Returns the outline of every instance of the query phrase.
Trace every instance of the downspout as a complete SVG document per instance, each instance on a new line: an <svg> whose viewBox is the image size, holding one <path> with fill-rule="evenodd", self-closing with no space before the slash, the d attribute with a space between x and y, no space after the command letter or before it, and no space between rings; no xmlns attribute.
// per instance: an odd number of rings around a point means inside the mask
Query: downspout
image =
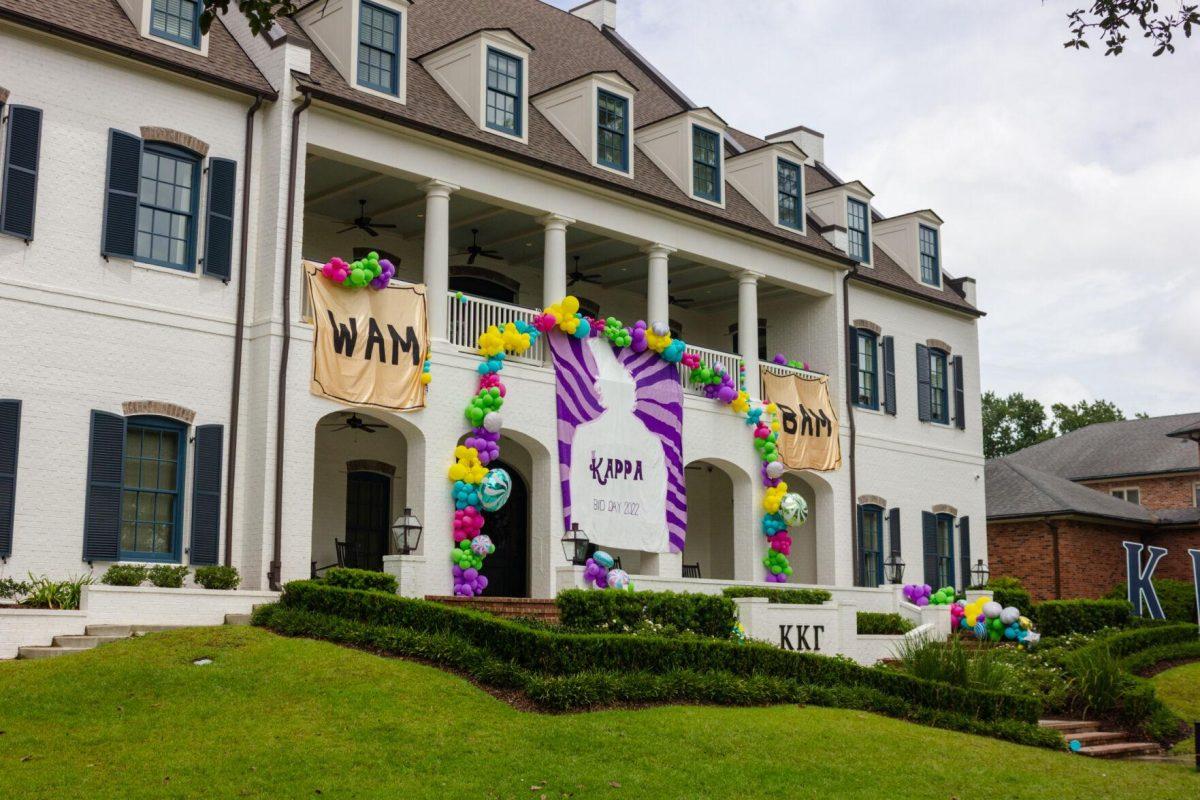
<svg viewBox="0 0 1200 800"><path fill-rule="evenodd" d="M264 100L260 94L247 111L243 163L243 178L241 212L241 232L239 246L237 300L230 408L230 427L227 459L225 513L224 566L232 566L234 504L240 401L241 373L244 340L246 293L248 268L247 263L249 235L249 210L254 138L254 119Z"/></svg>
<svg viewBox="0 0 1200 800"><path fill-rule="evenodd" d="M1059 532L1058 523L1048 518L1043 521L1050 530L1051 534L1053 552L1052 556L1055 599L1062 599L1061 572Z"/></svg>
<svg viewBox="0 0 1200 800"><path fill-rule="evenodd" d="M857 275L857 266L853 266L843 277L843 326L846 372L845 377L847 418L849 434L849 450L848 459L850 490L850 505L853 558L853 577L854 585L860 585L861 580L857 506L856 473L856 435L854 405L849 389L851 370L856 367L851 362L851 348L847 335L850 317L849 304L849 282L853 276Z"/></svg>
<svg viewBox="0 0 1200 800"><path fill-rule="evenodd" d="M290 343L291 310L290 303L296 190L298 155L298 132L300 116L312 102L312 96L305 92L303 102L293 110L291 121L288 187L287 192L287 217L285 227L285 247L283 265L282 305L283 331L277 392L276 440L274 474L274 519L273 556L268 575L270 588L276 591L281 590L281 559L282 543L283 467L286 406L287 373Z"/></svg>

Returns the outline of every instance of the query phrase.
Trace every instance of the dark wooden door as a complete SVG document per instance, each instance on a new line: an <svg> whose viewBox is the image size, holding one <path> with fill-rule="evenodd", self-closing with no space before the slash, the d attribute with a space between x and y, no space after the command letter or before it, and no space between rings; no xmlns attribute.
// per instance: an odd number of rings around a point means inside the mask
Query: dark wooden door
<svg viewBox="0 0 1200 800"><path fill-rule="evenodd" d="M391 478L378 472L348 472L346 504L346 567L382 571L382 558L388 551L388 541L391 519Z"/></svg>
<svg viewBox="0 0 1200 800"><path fill-rule="evenodd" d="M485 595L496 597L529 597L528 563L529 559L529 497L527 485L510 465L494 460L488 467L506 469L512 480L512 491L508 502L498 511L485 514L486 520L483 532L490 536L496 548L495 552L486 559L483 570L489 581Z"/></svg>

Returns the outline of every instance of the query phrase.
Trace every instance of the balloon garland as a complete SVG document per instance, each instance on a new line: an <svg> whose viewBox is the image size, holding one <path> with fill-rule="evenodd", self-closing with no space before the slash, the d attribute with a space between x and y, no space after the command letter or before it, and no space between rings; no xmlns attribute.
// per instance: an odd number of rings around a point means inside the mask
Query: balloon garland
<svg viewBox="0 0 1200 800"><path fill-rule="evenodd" d="M371 251L362 259L349 263L338 257L333 258L323 266L321 272L325 278L346 288L362 288L368 286L375 290L381 290L387 287L396 273L395 266L387 259L380 259L378 252Z"/></svg>
<svg viewBox="0 0 1200 800"><path fill-rule="evenodd" d="M1022 615L1017 607L1003 607L989 596L982 596L969 603L958 598L953 586L945 586L934 592L929 584L906 584L903 588L904 599L919 607L942 605L950 605L952 633L960 629L971 632L977 639L998 642L1002 640L1013 641L1022 646L1031 648L1036 645L1040 638L1029 618Z"/></svg>

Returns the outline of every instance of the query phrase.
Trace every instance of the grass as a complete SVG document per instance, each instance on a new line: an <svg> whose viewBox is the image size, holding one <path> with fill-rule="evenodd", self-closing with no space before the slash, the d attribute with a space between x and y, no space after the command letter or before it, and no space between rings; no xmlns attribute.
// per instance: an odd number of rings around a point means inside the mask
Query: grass
<svg viewBox="0 0 1200 800"><path fill-rule="evenodd" d="M1167 670L1157 675L1152 679L1157 694L1164 703L1189 723L1200 722L1200 661ZM1194 753L1195 739L1190 737L1172 748L1172 753L1181 755Z"/></svg>
<svg viewBox="0 0 1200 800"><path fill-rule="evenodd" d="M763 708L669 707L551 716L518 711L451 674L415 663L381 658L316 641L287 639L253 628L213 628L161 633L53 661L0 662L0 796L8 800L55 797L188 798L291 797L516 798L879 798L1088 798L1135 795L1142 799L1197 796L1200 776L1177 764L1102 762L904 723L861 712L782 706ZM200 656L214 659L210 666L192 665Z"/></svg>

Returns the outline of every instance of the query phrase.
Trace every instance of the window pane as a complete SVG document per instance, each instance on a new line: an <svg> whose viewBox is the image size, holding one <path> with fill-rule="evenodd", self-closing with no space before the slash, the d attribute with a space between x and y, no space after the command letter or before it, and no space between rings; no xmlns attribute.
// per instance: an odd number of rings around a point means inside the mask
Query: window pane
<svg viewBox="0 0 1200 800"><path fill-rule="evenodd" d="M160 524L155 526L155 537L152 552L159 553L170 553L172 549L172 532L173 526L169 524Z"/></svg>
<svg viewBox="0 0 1200 800"><path fill-rule="evenodd" d="M121 527L121 542L120 546L122 550L133 551L136 547L136 524L132 523L124 523Z"/></svg>

